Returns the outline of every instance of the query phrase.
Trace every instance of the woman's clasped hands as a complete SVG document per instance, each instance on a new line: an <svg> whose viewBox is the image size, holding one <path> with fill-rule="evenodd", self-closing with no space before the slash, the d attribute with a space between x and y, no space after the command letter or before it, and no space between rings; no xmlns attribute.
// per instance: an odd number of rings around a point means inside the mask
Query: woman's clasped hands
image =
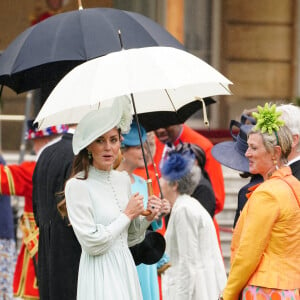
<svg viewBox="0 0 300 300"><path fill-rule="evenodd" d="M162 202L161 210L160 212L161 216L169 214L170 212L171 207L170 206L170 202L166 199L165 198L161 200Z"/></svg>
<svg viewBox="0 0 300 300"><path fill-rule="evenodd" d="M135 219L138 216L144 211L143 196L137 192L131 196L129 200L126 208L124 212L131 220Z"/></svg>
<svg viewBox="0 0 300 300"><path fill-rule="evenodd" d="M150 212L152 213L145 218L149 221L157 220L159 217L161 213L162 204L162 200L158 197L154 195L152 195L148 197L147 210L152 211Z"/></svg>
<svg viewBox="0 0 300 300"><path fill-rule="evenodd" d="M148 199L147 208L151 213L145 218L149 221L157 220L161 216L169 213L170 211L170 206L169 202L165 199L161 199L155 195L151 195ZM144 210L143 200L143 196L137 192L137 193L133 194L130 199L124 212L131 220L135 218L140 215Z"/></svg>

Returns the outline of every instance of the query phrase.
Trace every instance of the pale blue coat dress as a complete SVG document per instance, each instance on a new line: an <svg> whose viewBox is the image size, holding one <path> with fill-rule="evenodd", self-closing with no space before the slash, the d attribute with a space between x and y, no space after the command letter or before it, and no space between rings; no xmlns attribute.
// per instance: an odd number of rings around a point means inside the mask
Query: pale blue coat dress
<svg viewBox="0 0 300 300"><path fill-rule="evenodd" d="M157 264L147 265L142 263L137 266L138 275L142 290L143 300L159 300L159 291L157 269ZM147 185L144 179L134 174L133 173L134 182L131 187L132 187L132 193L138 192L144 196L144 207L147 208L148 194ZM162 220L158 221L151 222L152 229L155 231L162 227Z"/></svg>
<svg viewBox="0 0 300 300"><path fill-rule="evenodd" d="M141 242L144 238L144 233L150 223L143 217L139 217L132 221L123 213L131 194L131 185L129 175L125 172L113 171L100 171L91 166L88 177L85 181L77 178L82 177L82 173L71 179L66 183L65 194L69 218L77 238L82 248L78 278L77 300L106 300L110 299L117 300L137 300L142 299L141 291L136 268L133 258L128 247Z"/></svg>

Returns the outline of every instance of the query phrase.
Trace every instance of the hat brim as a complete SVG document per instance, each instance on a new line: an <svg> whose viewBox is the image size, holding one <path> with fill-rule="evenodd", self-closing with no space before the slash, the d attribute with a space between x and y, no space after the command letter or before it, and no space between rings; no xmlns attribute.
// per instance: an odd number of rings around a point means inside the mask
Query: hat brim
<svg viewBox="0 0 300 300"><path fill-rule="evenodd" d="M211 151L212 154L215 159L223 165L232 169L242 172L249 172L249 163L248 159L244 155L237 151L236 146L236 142L230 141L226 142L224 142L214 145Z"/></svg>
<svg viewBox="0 0 300 300"><path fill-rule="evenodd" d="M80 151L88 146L100 136L104 134L115 127L118 123L121 117L121 110L117 108L113 113L111 107L106 107L99 110L92 111L85 115L79 123L75 131L72 142L73 146L73 151L76 156Z"/></svg>
<svg viewBox="0 0 300 300"><path fill-rule="evenodd" d="M79 122L75 131L73 138L73 151L75 155L76 155L99 137L114 128L120 129L121 133L125 133L130 130L130 125L132 121L131 106L129 97L126 95L124 95L111 99L113 105L109 106L100 108L97 110L93 110L86 114Z"/></svg>
<svg viewBox="0 0 300 300"><path fill-rule="evenodd" d="M136 265L138 265L141 263L148 264L146 265L151 265L158 262L164 254L166 245L164 237L159 233L157 232L151 231L147 231L146 234L144 241L130 248L132 254Z"/></svg>

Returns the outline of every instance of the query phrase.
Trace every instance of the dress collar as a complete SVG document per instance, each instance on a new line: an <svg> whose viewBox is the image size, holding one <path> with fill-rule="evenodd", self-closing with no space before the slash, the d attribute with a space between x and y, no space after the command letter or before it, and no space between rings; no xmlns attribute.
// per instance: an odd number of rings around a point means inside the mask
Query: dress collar
<svg viewBox="0 0 300 300"><path fill-rule="evenodd" d="M285 166L279 169L275 170L268 180L272 179L273 178L282 178L288 176L292 174L291 169L289 166ZM255 190L258 186L259 186L264 182L261 182L248 188L249 193L246 194L247 199L249 199L251 195Z"/></svg>

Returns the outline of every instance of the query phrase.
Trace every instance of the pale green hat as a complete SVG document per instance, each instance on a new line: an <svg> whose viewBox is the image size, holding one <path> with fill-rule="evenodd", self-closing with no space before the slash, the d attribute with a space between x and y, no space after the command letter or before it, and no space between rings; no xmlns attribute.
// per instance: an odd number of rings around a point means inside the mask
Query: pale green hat
<svg viewBox="0 0 300 300"><path fill-rule="evenodd" d="M115 127L120 129L122 133L127 133L130 129L130 125L132 121L131 104L130 98L127 96L119 96L121 97L114 98L112 106L100 108L99 110L94 110L90 112L83 117L78 124L73 137L73 151L76 156L81 150L85 148L98 138L110 130Z"/></svg>

